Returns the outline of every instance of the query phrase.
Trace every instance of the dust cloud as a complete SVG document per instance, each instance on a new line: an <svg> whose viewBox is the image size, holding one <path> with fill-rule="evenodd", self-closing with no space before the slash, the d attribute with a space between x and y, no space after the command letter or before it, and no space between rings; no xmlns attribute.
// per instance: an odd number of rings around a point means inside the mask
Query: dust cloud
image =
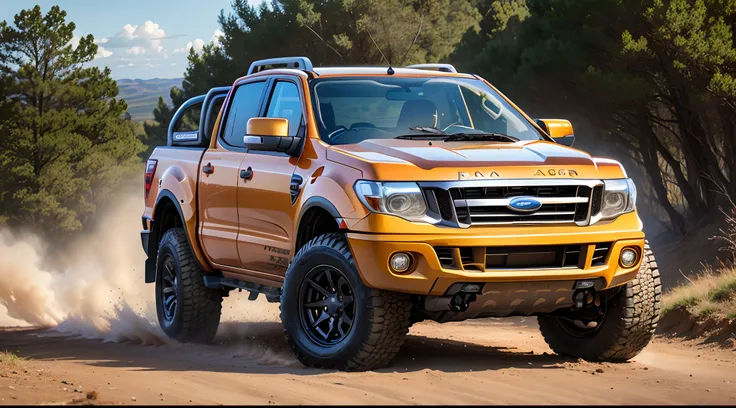
<svg viewBox="0 0 736 408"><path fill-rule="evenodd" d="M52 253L43 237L0 228L0 326L28 326L49 328L43 335L76 336L108 342L129 342L156 346L173 344L159 328L156 315L154 284L144 284L143 268L145 257L140 241L140 217L143 211L142 189L137 189L124 193L114 206L100 216L94 228L82 238L67 245L68 249L60 253ZM278 305L268 303L262 298L250 303L246 296L233 292L223 303L222 323L216 340L220 343L230 343L230 352L247 357L258 357L271 363L288 363L287 358L272 346L274 336L283 338L278 321Z"/></svg>

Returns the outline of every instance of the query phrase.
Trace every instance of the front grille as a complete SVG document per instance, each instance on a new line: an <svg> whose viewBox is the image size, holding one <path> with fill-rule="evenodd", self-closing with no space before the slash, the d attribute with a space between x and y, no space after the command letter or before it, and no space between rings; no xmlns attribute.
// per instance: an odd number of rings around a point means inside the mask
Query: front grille
<svg viewBox="0 0 736 408"><path fill-rule="evenodd" d="M602 199L603 190L603 186L595 186L591 198L592 201L591 206L591 215L596 215L601 211Z"/></svg>
<svg viewBox="0 0 736 408"><path fill-rule="evenodd" d="M590 266L599 266L604 264L612 243L600 243L593 246L589 244L550 245L528 246L480 247L434 247L435 251L443 267L482 272L487 270L526 269L585 268L586 253L590 248L594 253Z"/></svg>
<svg viewBox="0 0 736 408"><path fill-rule="evenodd" d="M501 180L464 182L430 183L421 183L429 203L429 209L437 214L446 224L464 227L477 225L512 224L540 224L553 223L586 225L591 215L600 212L602 189L602 182L581 180L542 180ZM510 207L511 200L516 197L528 197L540 202L541 207L532 211L522 211Z"/></svg>

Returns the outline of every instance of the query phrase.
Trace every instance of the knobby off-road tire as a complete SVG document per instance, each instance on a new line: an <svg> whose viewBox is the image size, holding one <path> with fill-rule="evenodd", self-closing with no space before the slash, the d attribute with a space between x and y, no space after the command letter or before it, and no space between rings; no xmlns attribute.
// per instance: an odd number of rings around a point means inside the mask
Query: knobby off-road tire
<svg viewBox="0 0 736 408"><path fill-rule="evenodd" d="M661 296L662 291L659 271L652 251L645 241L644 258L636 278L622 287L620 291L608 300L606 314L597 330L584 336L573 336L558 317L550 316L539 316L538 321L542 335L551 349L557 354L585 359L592 361L601 361L620 362L628 360L639 354L652 338L659 320Z"/></svg>
<svg viewBox="0 0 736 408"><path fill-rule="evenodd" d="M316 237L300 249L287 270L281 296L281 317L284 333L298 360L308 367L338 369L348 371L361 371L374 369L387 365L398 352L404 342L410 322L411 303L408 295L367 288L362 281L355 265L347 242L343 234L331 233ZM353 304L345 304L343 313L348 314L353 311L351 326L339 319L339 310L334 324L344 329L345 333L335 333L331 326L323 331L333 330L329 339L322 339L310 325L321 317L322 309L307 309L305 299L313 300L324 295L328 303L327 295L332 293L328 285L317 295L312 282L328 282L328 272L337 287L335 294L345 298L351 297Z"/></svg>
<svg viewBox="0 0 736 408"><path fill-rule="evenodd" d="M167 231L161 239L157 256L156 295L157 314L160 326L166 335L181 342L207 343L212 341L216 333L220 320L222 296L221 292L206 287L203 280L204 272L191 250L186 237L186 231L182 228L174 228ZM170 301L165 303L166 298L170 300L171 293L175 294L175 302L174 311L170 309Z"/></svg>

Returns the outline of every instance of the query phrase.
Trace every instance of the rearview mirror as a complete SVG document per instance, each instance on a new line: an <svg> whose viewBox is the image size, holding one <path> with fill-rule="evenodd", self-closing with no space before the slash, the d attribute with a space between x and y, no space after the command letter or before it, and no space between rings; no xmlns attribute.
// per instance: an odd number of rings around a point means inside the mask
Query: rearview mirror
<svg viewBox="0 0 736 408"><path fill-rule="evenodd" d="M572 125L568 120L560 119L537 119L535 122L550 136L558 143L568 146L572 146L574 142L575 138Z"/></svg>
<svg viewBox="0 0 736 408"><path fill-rule="evenodd" d="M284 152L293 155L302 138L289 136L289 124L288 119L282 118L269 118L257 117L248 120L244 140L245 146L250 150Z"/></svg>

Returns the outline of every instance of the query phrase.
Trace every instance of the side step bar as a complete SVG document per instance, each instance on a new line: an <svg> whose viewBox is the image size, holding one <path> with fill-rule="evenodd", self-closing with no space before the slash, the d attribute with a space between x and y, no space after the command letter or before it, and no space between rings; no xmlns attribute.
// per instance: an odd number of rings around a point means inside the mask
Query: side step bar
<svg viewBox="0 0 736 408"><path fill-rule="evenodd" d="M214 289L236 289L250 291L248 300L256 300L260 293L264 294L268 302L277 303L280 301L281 290L277 288L245 281L217 276L204 276L204 283L207 288Z"/></svg>

